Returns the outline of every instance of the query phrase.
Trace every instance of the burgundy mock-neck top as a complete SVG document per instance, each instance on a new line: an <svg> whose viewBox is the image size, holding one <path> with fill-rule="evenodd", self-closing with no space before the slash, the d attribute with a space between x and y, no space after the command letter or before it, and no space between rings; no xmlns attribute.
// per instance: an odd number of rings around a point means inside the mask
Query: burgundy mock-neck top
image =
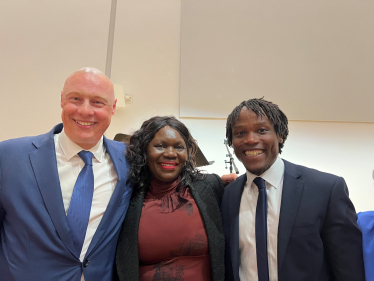
<svg viewBox="0 0 374 281"><path fill-rule="evenodd" d="M149 190L145 196L140 222L138 236L140 281L207 281L211 280L211 271L209 250L207 237L202 218L195 202L188 188L185 188L180 185L180 177L173 182L169 183L161 182L157 180L152 180Z"/></svg>

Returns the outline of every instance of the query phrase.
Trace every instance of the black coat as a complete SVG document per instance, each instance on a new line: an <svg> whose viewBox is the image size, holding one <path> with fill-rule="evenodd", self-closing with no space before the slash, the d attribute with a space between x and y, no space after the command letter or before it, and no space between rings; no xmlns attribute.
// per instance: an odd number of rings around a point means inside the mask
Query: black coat
<svg viewBox="0 0 374 281"><path fill-rule="evenodd" d="M356 222L357 216L353 205L348 196L348 190L344 179L336 176L294 164L284 160L285 167L278 231L277 251L278 273L278 281L285 281L293 280L302 281L365 281L362 245L362 237L361 232ZM226 280L233 281L239 281L240 252L239 247L239 211L241 198L244 186L247 180L246 173L226 187L222 201L222 209L223 221L226 238Z"/></svg>
<svg viewBox="0 0 374 281"><path fill-rule="evenodd" d="M209 246L210 258L211 262L212 280L217 281L223 281L225 272L224 265L224 237L220 209L220 203L224 189L221 179L216 174L208 175L203 179L194 182L188 187L193 197L200 212L206 230ZM118 243L116 257L116 264L119 280L124 281L124 280L131 281L139 280L138 236L139 224L142 210L145 191L140 191L131 199L125 220L124 220Z"/></svg>

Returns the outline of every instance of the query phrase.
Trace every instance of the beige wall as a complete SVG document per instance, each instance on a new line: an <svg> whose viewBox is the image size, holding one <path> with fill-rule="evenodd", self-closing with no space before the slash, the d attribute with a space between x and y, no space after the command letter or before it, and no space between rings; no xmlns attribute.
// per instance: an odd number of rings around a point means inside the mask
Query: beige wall
<svg viewBox="0 0 374 281"><path fill-rule="evenodd" d="M86 65L94 66L104 70L107 33L109 22L110 6L107 1L102 6L92 7L87 11L83 0L80 5L71 0L57 7L51 4L42 7L56 14L35 25L33 29L37 34L35 41L29 33L23 36L24 29L17 25L17 17L26 17L29 26L35 18L34 13L39 13L38 4L47 4L47 0L40 0L22 8L14 6L13 1L0 1L0 35L9 39L2 44L0 56L1 69L0 76L0 87L2 98L0 105L0 140L26 135L33 135L45 132L60 121L59 93L65 77L72 71ZM156 114L172 114L179 117L179 87L181 0L143 0L141 1L118 1L113 58L112 79L114 83L123 85L125 93L133 94L133 103L122 109L118 109L106 134L108 138L113 138L116 133L129 133L138 128L143 121ZM283 157L292 162L343 176L347 181L352 199L358 211L373 210L374 187L371 175L374 168L374 123L366 123L299 122L290 121L290 137L286 142ZM226 149L223 143L225 128L225 120L182 119L191 130L208 160L216 161L214 165L204 168L209 172L214 172L221 175L228 172L224 167ZM79 26L83 26L77 31L67 18L71 19L70 13L80 19ZM68 25L57 36L54 32L64 24ZM241 174L245 170L240 163L236 162ZM44 37L39 33L47 32L48 36ZM86 41L91 37L98 42ZM86 39L79 42L80 35Z"/></svg>

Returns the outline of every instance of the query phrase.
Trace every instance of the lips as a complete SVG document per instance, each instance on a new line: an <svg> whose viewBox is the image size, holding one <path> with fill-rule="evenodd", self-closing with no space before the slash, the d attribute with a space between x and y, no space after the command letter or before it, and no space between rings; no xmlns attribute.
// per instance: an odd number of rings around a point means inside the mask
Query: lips
<svg viewBox="0 0 374 281"><path fill-rule="evenodd" d="M264 153L264 151L262 150L247 150L243 153L247 156L251 157L255 157Z"/></svg>
<svg viewBox="0 0 374 281"><path fill-rule="evenodd" d="M178 165L178 163L173 161L174 162L163 162L159 163L159 166L163 169L167 170L171 170L175 169Z"/></svg>
<svg viewBox="0 0 374 281"><path fill-rule="evenodd" d="M87 122L74 120L77 124L81 126L88 127L92 126L96 123L94 122Z"/></svg>

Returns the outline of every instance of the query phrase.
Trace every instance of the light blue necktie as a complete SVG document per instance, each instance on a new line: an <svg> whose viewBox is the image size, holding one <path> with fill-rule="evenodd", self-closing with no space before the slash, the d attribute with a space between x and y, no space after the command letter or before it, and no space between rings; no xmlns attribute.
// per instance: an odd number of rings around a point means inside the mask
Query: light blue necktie
<svg viewBox="0 0 374 281"><path fill-rule="evenodd" d="M71 231L74 244L77 250L78 257L80 255L85 237L89 219L92 202L93 193L94 189L94 179L92 165L92 158L93 154L91 152L82 150L78 154L85 164L83 168L80 172L76 182L74 188L67 215L67 221Z"/></svg>
<svg viewBox="0 0 374 281"><path fill-rule="evenodd" d="M267 244L267 198L265 181L260 177L256 177L253 182L255 183L259 190L259 192L256 210L255 230L256 242L257 265L258 271L258 281L269 281L268 257Z"/></svg>

